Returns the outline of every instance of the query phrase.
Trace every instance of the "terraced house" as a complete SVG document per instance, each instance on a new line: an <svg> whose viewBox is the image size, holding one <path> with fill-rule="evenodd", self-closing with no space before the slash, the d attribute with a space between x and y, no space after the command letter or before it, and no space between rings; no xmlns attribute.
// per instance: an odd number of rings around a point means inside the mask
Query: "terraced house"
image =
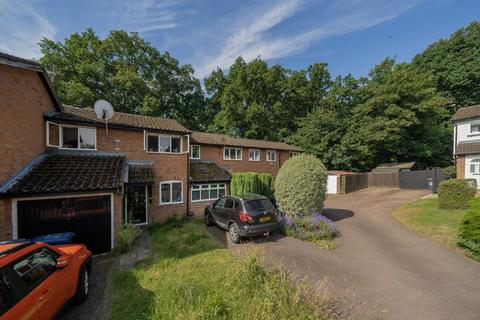
<svg viewBox="0 0 480 320"><path fill-rule="evenodd" d="M201 215L206 204L228 192L232 172L266 172L275 175L285 160L302 150L296 147L281 143L246 139L238 139L223 135L193 132L171 119L135 115L116 112L107 124L90 108L80 108L60 104L45 72L38 63L0 53L0 110L2 115L0 119L2 151L0 155L0 239L31 238L38 235L69 231L76 232L76 242L84 243L95 253L107 252L113 248L122 222L127 220L139 225L162 222L172 215Z"/></svg>

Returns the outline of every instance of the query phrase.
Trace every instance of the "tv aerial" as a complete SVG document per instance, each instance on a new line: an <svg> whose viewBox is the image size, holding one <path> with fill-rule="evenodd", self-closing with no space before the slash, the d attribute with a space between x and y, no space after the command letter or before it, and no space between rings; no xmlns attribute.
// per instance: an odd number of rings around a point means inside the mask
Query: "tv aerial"
<svg viewBox="0 0 480 320"><path fill-rule="evenodd" d="M94 106L94 110L98 118L103 120L104 122L105 120L106 128L106 133L108 136L108 121L113 117L114 111L113 107L112 106L107 100L101 99L95 102Z"/></svg>

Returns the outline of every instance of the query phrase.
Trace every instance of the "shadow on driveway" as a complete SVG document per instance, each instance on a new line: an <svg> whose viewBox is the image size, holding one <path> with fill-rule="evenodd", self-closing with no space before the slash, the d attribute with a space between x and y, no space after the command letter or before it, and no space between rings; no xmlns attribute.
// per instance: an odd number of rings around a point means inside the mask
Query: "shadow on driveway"
<svg viewBox="0 0 480 320"><path fill-rule="evenodd" d="M322 214L331 220L335 222L353 217L354 216L354 212L350 210L344 209L329 208L325 208Z"/></svg>

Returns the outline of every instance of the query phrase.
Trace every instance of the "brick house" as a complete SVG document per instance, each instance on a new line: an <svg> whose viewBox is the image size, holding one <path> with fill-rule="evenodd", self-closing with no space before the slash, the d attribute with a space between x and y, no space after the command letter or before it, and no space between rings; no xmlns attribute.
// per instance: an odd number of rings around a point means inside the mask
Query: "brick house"
<svg viewBox="0 0 480 320"><path fill-rule="evenodd" d="M174 120L157 117L150 117L116 112L108 122L108 130L105 121L98 118L93 109L61 105L58 100L42 67L35 62L0 53L0 93L2 97L0 125L4 128L0 134L3 149L0 158L0 239L30 238L42 234L70 231L77 233L75 241L84 243L95 253L107 252L114 247L122 222L128 219L138 225L162 222L173 215L184 216L188 213L201 216L206 204L229 192L230 173L236 171L267 172L275 175L284 160L302 150L282 143L232 138L225 135L193 133Z"/></svg>
<svg viewBox="0 0 480 320"><path fill-rule="evenodd" d="M453 116L452 119L454 126L454 139L453 152L455 160L457 172L457 178L468 178L477 180L477 188L480 188L480 105L478 105L459 109Z"/></svg>

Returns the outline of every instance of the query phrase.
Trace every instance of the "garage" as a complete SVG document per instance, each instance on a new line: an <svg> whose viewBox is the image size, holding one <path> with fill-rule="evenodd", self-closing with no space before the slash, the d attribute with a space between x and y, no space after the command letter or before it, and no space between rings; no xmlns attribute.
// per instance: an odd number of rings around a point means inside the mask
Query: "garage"
<svg viewBox="0 0 480 320"><path fill-rule="evenodd" d="M330 194L337 194L337 180L338 176L335 174L330 174L329 172L327 183L327 193Z"/></svg>
<svg viewBox="0 0 480 320"><path fill-rule="evenodd" d="M103 195L101 196L89 196L69 197L48 199L18 200L16 202L17 237L29 239L41 235L66 232L72 232L76 235L72 242L85 244L94 254L104 253L110 251L112 247L112 195Z"/></svg>

